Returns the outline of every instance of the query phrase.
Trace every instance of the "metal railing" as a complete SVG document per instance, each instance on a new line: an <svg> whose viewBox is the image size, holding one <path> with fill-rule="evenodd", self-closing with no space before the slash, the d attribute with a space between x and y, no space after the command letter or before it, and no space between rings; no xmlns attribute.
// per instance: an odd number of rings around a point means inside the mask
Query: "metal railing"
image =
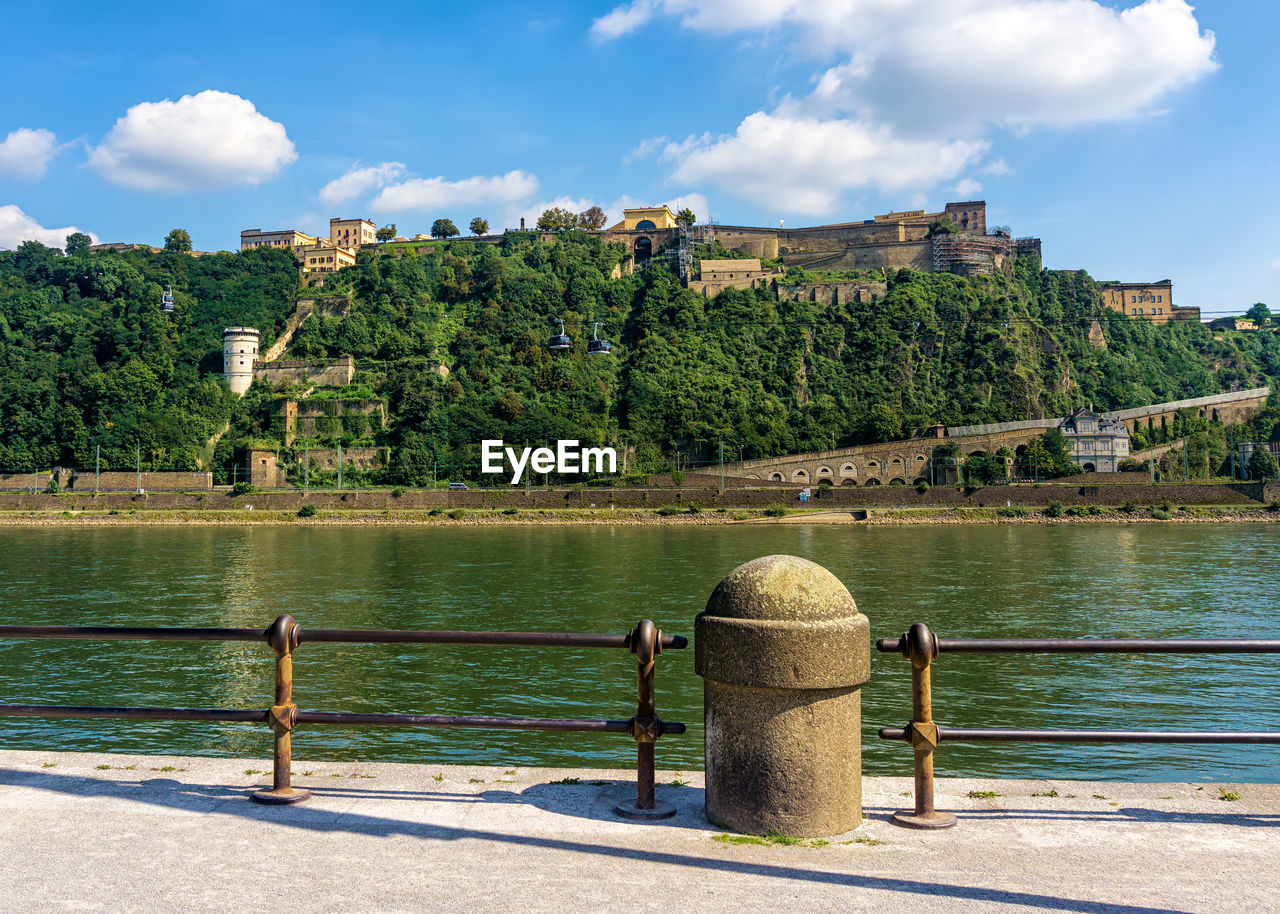
<svg viewBox="0 0 1280 914"><path fill-rule="evenodd" d="M1096 730L963 729L938 726L933 719L931 688L931 662L942 653L992 654L1099 653L1231 654L1280 653L1280 640L1092 639L940 639L924 623L915 623L901 638L881 639L876 642L878 652L903 654L912 664L912 721L905 727L886 727L879 730L880 739L909 742L914 750L915 810L900 810L891 817L896 824L917 828L947 828L957 823L955 815L934 809L934 750L944 742L1142 743L1205 744L1280 744L1280 732Z"/></svg>
<svg viewBox="0 0 1280 914"><path fill-rule="evenodd" d="M0 639L159 640L168 641L266 641L276 654L274 703L266 710L249 710L132 707L85 707L54 705L0 705L0 717L203 721L267 723L274 733L273 788L254 792L253 799L266 804L287 804L307 799L309 791L291 786L291 733L299 724L473 728L487 729L629 733L637 743L637 793L635 801L620 802L614 809L622 816L635 819L665 818L675 813L674 806L655 800L655 742L661 735L685 733L685 724L661 721L656 714L654 691L655 657L664 650L687 648L686 637L664 635L651 620L642 620L632 632L621 634L328 629L304 630L290 615L281 615L265 630L242 628L82 627L66 626L0 626ZM601 648L626 649L636 655L638 668L638 698L635 716L627 720L612 720L312 711L299 709L293 702L292 654L302 642L326 642Z"/></svg>

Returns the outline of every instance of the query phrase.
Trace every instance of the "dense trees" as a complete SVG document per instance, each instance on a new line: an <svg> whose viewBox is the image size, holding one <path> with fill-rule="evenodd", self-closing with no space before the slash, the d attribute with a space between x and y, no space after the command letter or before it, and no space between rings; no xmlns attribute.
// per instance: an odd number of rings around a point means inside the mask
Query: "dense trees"
<svg viewBox="0 0 1280 914"><path fill-rule="evenodd" d="M1257 480L1272 480L1280 476L1280 465L1264 444L1253 449L1247 469L1250 478Z"/></svg>
<svg viewBox="0 0 1280 914"><path fill-rule="evenodd" d="M1020 261L1015 276L963 277L902 271L889 276L887 296L876 303L781 301L771 289L730 289L709 301L660 268L610 279L625 252L589 233L567 229L545 244L533 232L508 232L498 245L457 238L397 257L363 253L356 265L326 277L326 293L351 295L350 317L312 316L299 327L290 354L296 358L354 355L359 373L346 396L384 399L391 419L387 429L370 429L364 419L325 422L305 445L373 443L393 449L386 480L409 484L477 472L482 438L535 444L566 437L619 448L632 472L712 462L722 441L727 454L748 458L891 439L927 426L1063 415L1082 402L1109 410L1269 383L1280 377L1280 352L1271 332L1215 338L1196 323L1154 325L1098 309L1095 284L1082 272L1041 271ZM282 446L278 393L255 386L242 400L229 396L218 377L221 328L239 324L259 327L267 348L293 307L298 269L290 253L265 249L193 258L174 253L78 254L73 258L31 242L0 256L0 469L90 464L95 443L113 465L131 464L135 442L143 448L143 466L191 467L228 460L235 443L253 439ZM1187 439L1188 467L1218 467L1227 456L1225 438L1187 416L1175 430ZM1049 435L1017 456L1019 473L1032 454L1038 476L1071 471L1062 446ZM594 321L614 346L611 356L588 355L586 344ZM545 342L561 317L573 344L568 351L550 352ZM180 306L174 316L159 312L160 289L171 282ZM1262 441L1276 432L1280 410L1248 433ZM205 444L229 420L232 428L211 455ZM1004 457L994 456L982 479L1004 473Z"/></svg>

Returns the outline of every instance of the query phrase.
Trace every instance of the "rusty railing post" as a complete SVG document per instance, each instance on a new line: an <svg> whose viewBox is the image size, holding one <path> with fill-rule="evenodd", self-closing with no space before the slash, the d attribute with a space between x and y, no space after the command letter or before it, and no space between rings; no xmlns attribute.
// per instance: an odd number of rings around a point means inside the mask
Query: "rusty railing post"
<svg viewBox="0 0 1280 914"><path fill-rule="evenodd" d="M290 615L280 615L265 632L265 638L276 654L275 700L268 713L268 722L274 734L273 789L256 791L251 795L254 801L266 804L291 804L307 799L311 793L304 789L294 789L291 785L291 733L296 720L297 708L292 699L292 651L299 643L300 627Z"/></svg>
<svg viewBox="0 0 1280 914"><path fill-rule="evenodd" d="M939 742L937 725L933 722L931 702L931 662L938 654L936 637L924 623L914 623L902 639L902 653L911 661L913 718L907 730L907 738L914 750L915 811L900 810L894 813L891 819L895 824L918 829L939 829L954 826L957 820L953 814L934 809L934 780L933 753Z"/></svg>
<svg viewBox="0 0 1280 914"><path fill-rule="evenodd" d="M656 714L654 695L654 672L656 655L661 653L662 634L651 620L643 619L628 637L628 647L636 655L638 667L638 696L636 716L630 721L631 732L637 743L637 795L635 801L622 801L615 806L615 811L624 818L644 820L661 819L673 816L676 811L674 805L655 799L655 741L662 734L663 724Z"/></svg>

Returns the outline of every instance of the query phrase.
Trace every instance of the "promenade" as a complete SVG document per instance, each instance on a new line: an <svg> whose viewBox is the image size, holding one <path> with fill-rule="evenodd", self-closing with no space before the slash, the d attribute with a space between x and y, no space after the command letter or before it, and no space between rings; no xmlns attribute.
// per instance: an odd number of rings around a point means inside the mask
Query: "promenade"
<svg viewBox="0 0 1280 914"><path fill-rule="evenodd" d="M633 771L294 761L295 785L313 790L312 799L291 807L265 807L248 800L249 788L270 783L270 761L80 753L0 751L0 911L288 912L907 911L1265 911L1280 906L1280 785L1143 784L1075 781L938 780L937 806L960 814L960 825L947 832L914 832L887 823L891 811L911 804L909 778L868 778L864 783L865 825L847 835L789 845L734 842L703 818L701 773L659 772L659 797L676 804L678 815L662 824L631 824L612 815L613 803L634 795Z"/></svg>

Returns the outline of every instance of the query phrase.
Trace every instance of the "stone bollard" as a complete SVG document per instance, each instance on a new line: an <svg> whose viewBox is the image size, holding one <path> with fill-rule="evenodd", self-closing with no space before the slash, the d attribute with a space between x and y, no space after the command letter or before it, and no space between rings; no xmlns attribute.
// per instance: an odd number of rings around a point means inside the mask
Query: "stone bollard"
<svg viewBox="0 0 1280 914"><path fill-rule="evenodd" d="M704 680L706 814L710 821L738 832L806 837L828 836L855 829L862 820L860 685L868 680L870 660L869 622L839 579L818 564L794 556L773 555L742 564L722 580L695 621L695 670Z"/></svg>

